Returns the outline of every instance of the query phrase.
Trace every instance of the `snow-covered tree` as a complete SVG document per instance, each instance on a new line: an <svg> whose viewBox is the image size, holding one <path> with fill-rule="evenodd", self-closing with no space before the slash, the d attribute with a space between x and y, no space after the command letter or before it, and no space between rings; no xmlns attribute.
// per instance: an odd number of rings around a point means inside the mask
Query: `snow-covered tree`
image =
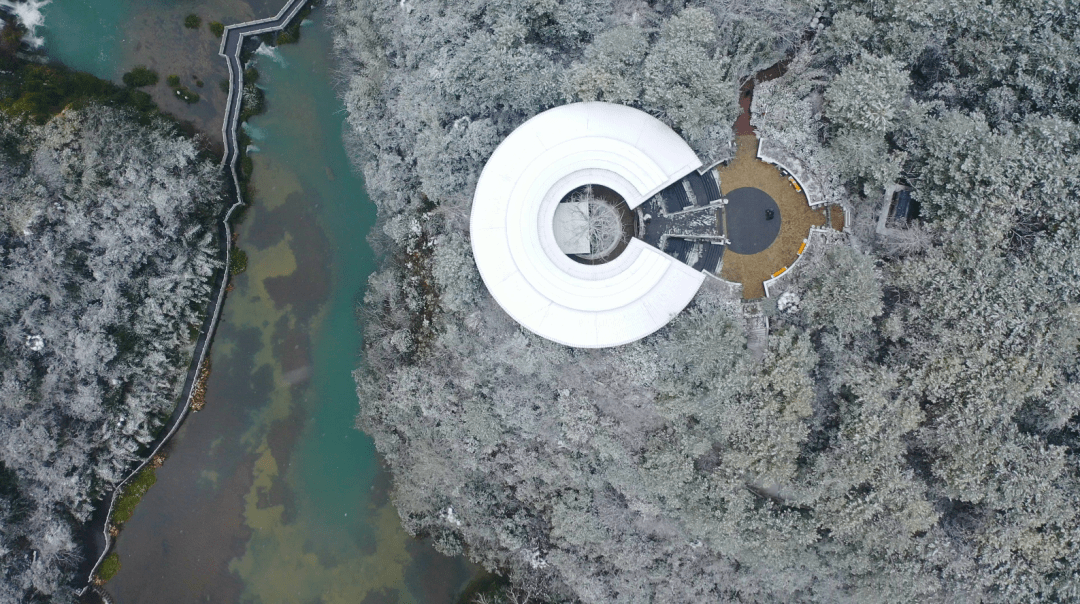
<svg viewBox="0 0 1080 604"><path fill-rule="evenodd" d="M386 264L371 277L364 303L366 366L357 373L360 418L395 474L395 502L407 530L432 536L439 547L544 586L549 598L586 602L1042 602L1080 599L1080 464L1080 311L1080 96L1080 14L1059 1L843 1L822 8L795 1L612 2L424 1L384 3L350 0L335 9L353 141L381 221L374 240L388 251ZM634 344L608 350L571 350L525 332L499 308L480 283L465 232L472 187L491 149L520 122L561 101L600 99L644 108L681 132L707 160L730 140L739 86L787 53L788 62L755 84L751 121L765 144L799 159L827 200L853 208L847 240L813 246L790 272L761 363L748 354L738 306L708 286L668 327ZM886 184L906 184L922 210L901 233L878 237L874 228Z"/></svg>
<svg viewBox="0 0 1080 604"><path fill-rule="evenodd" d="M173 409L209 297L211 276L218 266L213 220L220 204L221 175L209 161L200 157L196 144L162 121L144 127L122 110L93 107L62 112L40 127L0 115L0 138L6 142L0 155L0 536L0 580L22 598L63 602L71 599L69 576L80 556L71 534L90 516L99 494L117 483Z"/></svg>

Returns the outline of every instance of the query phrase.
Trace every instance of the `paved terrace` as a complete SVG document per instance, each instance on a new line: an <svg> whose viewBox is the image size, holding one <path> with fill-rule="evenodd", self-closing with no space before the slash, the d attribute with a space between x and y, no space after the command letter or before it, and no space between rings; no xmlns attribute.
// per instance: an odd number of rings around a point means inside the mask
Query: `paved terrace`
<svg viewBox="0 0 1080 604"><path fill-rule="evenodd" d="M773 199L779 208L782 220L778 234L770 246L758 253L745 255L728 250L724 256L721 276L727 280L742 283L744 298L751 299L765 297L764 283L793 265L805 248L805 242L812 227L825 227L828 223L828 214L824 208L811 208L805 195L776 166L761 161L757 156L757 136L742 135L737 137L737 150L735 159L725 166L718 167L722 191L725 195L739 188L752 187L763 191Z"/></svg>
<svg viewBox="0 0 1080 604"><path fill-rule="evenodd" d="M767 294L764 283L786 272L804 252L812 228L844 229L844 216L841 206L824 203L811 205L801 179L781 166L763 160L758 153L759 139L751 133L736 136L737 151L734 159L704 173L693 172L654 195L637 208L638 237L696 270L717 274L727 281L743 284L744 299L764 298ZM766 210L771 210L773 217L766 220ZM749 105L749 95L745 95L743 105Z"/></svg>

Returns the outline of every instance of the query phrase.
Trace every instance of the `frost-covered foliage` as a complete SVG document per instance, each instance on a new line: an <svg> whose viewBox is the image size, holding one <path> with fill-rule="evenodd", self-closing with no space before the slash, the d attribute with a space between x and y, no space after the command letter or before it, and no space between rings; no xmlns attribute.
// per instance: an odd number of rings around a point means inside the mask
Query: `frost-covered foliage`
<svg viewBox="0 0 1080 604"><path fill-rule="evenodd" d="M69 601L71 572L79 557L72 535L90 516L96 498L117 482L174 407L210 291L209 278L218 265L213 226L221 189L219 171L199 156L195 143L162 122L143 127L121 110L90 107L65 111L41 127L0 116L0 534L0 596L0 601Z"/></svg>
<svg viewBox="0 0 1080 604"><path fill-rule="evenodd" d="M361 418L395 473L395 501L407 530L432 536L439 545L543 586L549 599L588 602L1040 602L1080 600L1080 204L1080 37L1080 16L1067 3L1048 1L832 2L817 33L799 40L810 13L799 3L491 2L355 2L338 7L338 43L348 65L346 97L358 155L382 221L373 239L388 250L386 265L372 277L364 302L367 368L357 373ZM492 149L516 124L555 103L597 98L643 107L673 124L705 157L728 141L738 85L787 48L786 74L755 86L752 122L764 139L803 161L830 199L847 204L851 245L818 246L794 268L773 318L764 363L750 358L737 308L709 288L667 328L632 345L601 351L569 350L522 331L486 293L471 258L466 219L475 180ZM906 238L876 238L872 225L886 184L907 184L922 210Z"/></svg>
<svg viewBox="0 0 1080 604"><path fill-rule="evenodd" d="M433 1L390 3L353 0L335 8L338 27L337 46L355 77L350 77L344 95L351 125L360 138L356 157L386 219L423 198L434 201L447 212L468 207L473 186L486 158L512 129L539 111L574 100L604 100L633 105L658 116L683 134L703 157L716 156L731 140L730 124L738 114L738 88L755 70L777 61L798 37L801 16L808 18L807 9L773 0L740 7L721 0L711 0L696 8L631 0L540 1L500 0Z"/></svg>
<svg viewBox="0 0 1080 604"><path fill-rule="evenodd" d="M571 198L570 214L573 218L569 221L567 236L570 241L583 240L588 242L591 253L581 255L586 258L602 258L613 251L617 245L626 241L628 236L624 231L621 216L615 206L605 200L594 195L590 187Z"/></svg>

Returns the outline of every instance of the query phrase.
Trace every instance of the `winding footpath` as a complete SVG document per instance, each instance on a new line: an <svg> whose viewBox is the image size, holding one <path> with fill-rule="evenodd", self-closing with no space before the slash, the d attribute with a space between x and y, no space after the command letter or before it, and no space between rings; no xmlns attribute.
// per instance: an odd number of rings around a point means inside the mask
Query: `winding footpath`
<svg viewBox="0 0 1080 604"><path fill-rule="evenodd" d="M237 132L243 89L243 70L240 58L246 37L279 31L288 26L308 0L289 0L275 17L226 26L218 53L226 59L229 72L229 90L222 130L225 152L220 165L228 168L237 200L224 213L220 224L222 231L221 245L224 253L225 262L213 302L212 311L204 319L181 393L182 404L178 405L164 427L164 432L145 459L126 476L107 497L110 503L105 514L96 514L91 523L92 541L89 549L100 554L87 572L85 585L76 592L81 596L91 590L106 602L112 601L104 590L93 585L94 576L112 546L112 539L109 534L110 519L123 486L143 470L175 434L190 410L201 367L206 360L214 332L218 324L230 276L232 232L229 222L234 211L245 204L236 168L239 155Z"/></svg>

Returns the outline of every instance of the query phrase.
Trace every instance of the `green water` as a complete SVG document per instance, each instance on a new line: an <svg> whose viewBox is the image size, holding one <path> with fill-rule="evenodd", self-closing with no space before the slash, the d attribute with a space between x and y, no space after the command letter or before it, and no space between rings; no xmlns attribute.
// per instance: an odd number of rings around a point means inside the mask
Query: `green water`
<svg viewBox="0 0 1080 604"><path fill-rule="evenodd" d="M44 26L36 33L45 39L45 46L52 55L59 57L71 68L88 72L100 78L117 80L120 74L116 73L123 35L122 30L116 26L125 22L132 10L129 0L54 0L40 9L44 17Z"/></svg>
<svg viewBox="0 0 1080 604"><path fill-rule="evenodd" d="M341 140L345 114L332 89L331 38L317 9L299 44L279 48L276 57L257 56L269 112L251 120L255 192L239 230L238 245L248 253L248 271L234 280L211 353L213 364L204 410L190 417L167 448L168 460L116 542L122 569L106 587L119 603L219 602L450 603L476 570L461 559L440 556L429 545L405 535L389 496L389 484L370 439L353 428L357 400L351 376L361 351L354 306L375 263L365 238L376 216L360 178L352 173ZM148 52L157 26L176 34L176 16L187 9L177 3L160 1L163 17L153 12L154 3L141 4L124 20L125 1L113 0L110 16L78 1L65 8L67 18L94 20L83 24L56 19L44 33L49 51L63 61L104 76L144 60L140 52ZM119 46L90 56L85 43L55 44L62 37L93 37L93 28L107 26L120 38ZM268 10L230 1L230 12L266 14ZM195 62L211 61L212 42L203 41Z"/></svg>

